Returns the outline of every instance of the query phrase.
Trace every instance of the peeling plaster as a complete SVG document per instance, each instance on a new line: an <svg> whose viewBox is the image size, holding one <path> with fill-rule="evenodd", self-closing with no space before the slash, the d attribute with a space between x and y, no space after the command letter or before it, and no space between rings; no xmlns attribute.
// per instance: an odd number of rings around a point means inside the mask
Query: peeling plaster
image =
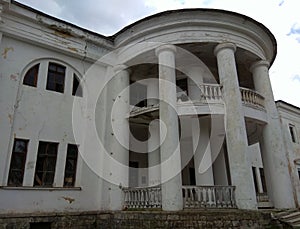
<svg viewBox="0 0 300 229"><path fill-rule="evenodd" d="M1 55L2 55L4 59L7 59L7 56L10 50L12 53L14 50L14 48L12 47L6 47Z"/></svg>
<svg viewBox="0 0 300 229"><path fill-rule="evenodd" d="M68 197L62 197L63 199L69 202L69 204L73 204L71 203L75 201L75 199L74 198Z"/></svg>

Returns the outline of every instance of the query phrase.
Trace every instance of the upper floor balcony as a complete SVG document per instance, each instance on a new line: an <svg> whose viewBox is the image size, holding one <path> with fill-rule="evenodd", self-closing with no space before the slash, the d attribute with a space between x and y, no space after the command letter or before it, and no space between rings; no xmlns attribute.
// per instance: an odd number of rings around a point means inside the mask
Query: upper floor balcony
<svg viewBox="0 0 300 229"><path fill-rule="evenodd" d="M205 84L207 83L199 85L200 93L201 91L199 99L191 100L185 91L177 93L177 109L178 115L208 114L225 114L226 110L225 105L223 99L222 90L222 86L218 84ZM242 102L244 111L246 117L257 119L266 122L266 115L264 104L264 97L254 90L242 87L240 87L241 97ZM132 107L130 114L130 118L134 119L142 115L146 115L151 113L151 116L158 117L159 104L154 105L139 107Z"/></svg>

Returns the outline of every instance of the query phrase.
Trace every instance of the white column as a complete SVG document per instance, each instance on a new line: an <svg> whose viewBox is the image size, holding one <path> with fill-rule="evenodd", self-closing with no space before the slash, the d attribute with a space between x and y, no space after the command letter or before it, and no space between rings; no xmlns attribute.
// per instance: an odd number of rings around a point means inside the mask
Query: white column
<svg viewBox="0 0 300 229"><path fill-rule="evenodd" d="M224 43L216 46L214 51L217 58L218 67L220 82L223 87L223 97L225 105L225 126L227 145L229 163L232 185L236 186L236 199L238 208L243 209L256 209L257 205L254 185L253 184L253 179L250 165L247 159L247 149L248 145L247 140L247 136L242 103L238 80L235 58L234 54L236 50L236 46L231 43Z"/></svg>
<svg viewBox="0 0 300 229"><path fill-rule="evenodd" d="M259 167L255 167L255 174L257 182L258 189L258 193L262 193L264 192L263 190L262 181L261 179Z"/></svg>
<svg viewBox="0 0 300 229"><path fill-rule="evenodd" d="M192 130L193 149L194 155L195 174L196 180L196 185L214 185L213 171L212 166L210 139L209 132L210 134L210 122L209 124L210 119L204 118L200 119L196 118L192 118L192 123L193 121ZM193 123L198 122L200 123Z"/></svg>
<svg viewBox="0 0 300 229"><path fill-rule="evenodd" d="M161 146L160 150L161 154L161 170L162 192L162 210L177 211L183 209L182 188L181 169L181 162L179 138L178 119L177 113L176 83L175 56L176 48L171 45L164 45L156 49L156 54L159 60L159 87L160 107L159 116L160 114L160 119L163 124L160 125ZM162 125L166 125L167 133L161 134L164 129ZM161 136L165 136L164 140Z"/></svg>
<svg viewBox="0 0 300 229"><path fill-rule="evenodd" d="M148 181L149 179L148 185L151 186L155 186L160 184L160 153L159 149L160 141L159 124L159 120L154 120L150 122L149 127L150 136L148 140L148 177L149 175ZM155 105L158 103L159 89L158 81L154 80L151 80L147 85L147 106L150 106Z"/></svg>
<svg viewBox="0 0 300 229"><path fill-rule="evenodd" d="M191 66L186 70L188 87L188 95L191 100L200 100L201 96L201 93L199 85L202 84L203 84L203 78L204 72L203 68L202 68L198 66Z"/></svg>
<svg viewBox="0 0 300 229"><path fill-rule="evenodd" d="M123 205L124 197L121 187L128 187L129 177L129 152L128 148L129 142L129 124L127 118L129 110L129 90L125 91L123 90L129 86L129 72L124 65L119 65L114 68L115 74L111 80L109 87L107 102L109 111L107 111L107 124L106 149L108 150L109 156L108 164L105 173L108 177L107 178L108 183L105 183L105 188L104 192L107 192L108 201L107 206L109 210L121 210Z"/></svg>
<svg viewBox="0 0 300 229"><path fill-rule="evenodd" d="M269 62L265 61L258 61L252 65L250 69L253 75L253 77L255 88L264 98L264 105L267 112L268 124L264 126L262 140L260 145L262 153L263 164L265 173L268 192L276 208L294 208L295 204L293 196L292 185L291 180L289 175L287 158L286 158L279 117L277 109L275 104L271 85L269 77Z"/></svg>

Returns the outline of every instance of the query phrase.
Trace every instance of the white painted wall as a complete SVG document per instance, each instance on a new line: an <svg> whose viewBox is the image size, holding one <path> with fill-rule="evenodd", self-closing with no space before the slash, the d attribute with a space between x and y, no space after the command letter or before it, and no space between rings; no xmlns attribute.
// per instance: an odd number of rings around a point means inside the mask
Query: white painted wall
<svg viewBox="0 0 300 229"><path fill-rule="evenodd" d="M0 57L1 78L0 91L0 130L1 159L0 170L1 185L5 187L8 175L11 154L14 138L20 138L29 139L28 150L23 183L24 187L16 188L0 188L0 212L32 212L94 210L100 209L101 180L79 156L76 183L76 189L61 189L63 185L66 148L68 143L75 143L72 121L72 113L74 97L71 95L72 87L73 72L82 77L91 64L70 56L8 37L4 36L1 43L0 52L5 54ZM39 140L59 142L56 172L53 189L32 188L34 176L37 151ZM93 81L85 80L84 98L74 98L80 100L82 113L78 113L78 121L82 122L80 130L87 139L79 139L80 147L90 153L96 153L89 141L86 129L91 116L92 110L87 110L87 105L94 101L85 102L92 97L97 97L93 93L97 92L97 87L105 82L100 77L105 77L106 69L100 66L95 66L89 76ZM65 83L65 90L63 94L46 90L47 69L48 61L55 61L67 67ZM40 68L37 88L22 85L22 80L26 71L36 61L41 63ZM98 166L102 166L101 161L97 161Z"/></svg>

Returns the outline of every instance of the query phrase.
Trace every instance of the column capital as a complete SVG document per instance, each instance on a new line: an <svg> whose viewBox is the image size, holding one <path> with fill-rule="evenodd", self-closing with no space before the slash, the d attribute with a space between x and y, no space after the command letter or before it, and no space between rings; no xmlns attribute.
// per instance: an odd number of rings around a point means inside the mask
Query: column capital
<svg viewBox="0 0 300 229"><path fill-rule="evenodd" d="M127 71L130 75L130 69L128 69L128 66L123 64L117 64L119 65L115 65L113 68L114 72L117 73L121 72L122 71Z"/></svg>
<svg viewBox="0 0 300 229"><path fill-rule="evenodd" d="M254 69L258 67L263 66L267 68L271 67L270 66L270 65L269 61L265 60L261 60L259 61L258 61L254 63L251 65L249 70L251 71L249 72L253 72Z"/></svg>
<svg viewBox="0 0 300 229"><path fill-rule="evenodd" d="M229 42L225 43L221 43L216 46L214 50L214 55L216 56L220 50L225 49L231 49L234 53L236 50L236 45L234 43L230 43Z"/></svg>
<svg viewBox="0 0 300 229"><path fill-rule="evenodd" d="M175 55L176 51L176 46L168 44L164 44L160 46L155 49L155 53L157 57L162 51L172 51Z"/></svg>

